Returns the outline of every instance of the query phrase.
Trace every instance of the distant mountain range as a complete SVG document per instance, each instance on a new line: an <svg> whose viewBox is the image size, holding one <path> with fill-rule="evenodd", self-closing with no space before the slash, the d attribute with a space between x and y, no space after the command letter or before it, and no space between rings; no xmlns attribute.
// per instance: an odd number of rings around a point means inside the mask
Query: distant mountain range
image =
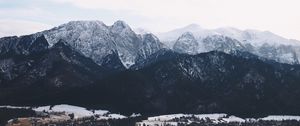
<svg viewBox="0 0 300 126"><path fill-rule="evenodd" d="M248 116L268 114L300 114L299 106L300 92L300 81L299 48L300 42L282 38L270 32L263 32L251 30L242 31L232 28L223 28L212 30L203 29L197 25L190 25L184 28L160 34L156 36L148 32L135 33L124 21L117 21L110 27L99 21L73 21L51 29L28 35L18 37L16 36L0 38L0 105L46 105L66 103L95 108L103 108L117 112L150 114L175 113L179 112L188 113L202 113L221 112L238 115Z"/></svg>
<svg viewBox="0 0 300 126"><path fill-rule="evenodd" d="M215 50L222 51L228 53L235 50L245 51L259 56L259 57L277 61L278 62L292 64L299 64L300 56L300 41L296 40L287 39L272 33L268 31L248 30L243 31L238 29L229 27L225 28L211 29L205 29L196 24L192 24L183 28L177 29L164 33L157 34L162 42L166 44L170 48L174 49L176 51L181 52L181 50L185 50L192 54L196 54L210 51ZM195 49L190 49L188 48L197 48ZM197 43L197 45L194 44Z"/></svg>

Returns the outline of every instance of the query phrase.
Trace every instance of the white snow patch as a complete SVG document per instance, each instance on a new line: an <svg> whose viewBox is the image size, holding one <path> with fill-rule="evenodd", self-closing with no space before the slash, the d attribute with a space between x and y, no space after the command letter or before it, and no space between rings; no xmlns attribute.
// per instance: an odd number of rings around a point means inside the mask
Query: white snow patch
<svg viewBox="0 0 300 126"><path fill-rule="evenodd" d="M270 115L268 116L263 118L259 118L262 120L269 121L275 121L290 120L295 120L300 121L300 116L296 116L284 115Z"/></svg>
<svg viewBox="0 0 300 126"><path fill-rule="evenodd" d="M223 118L224 121L229 122L241 122L239 123L245 122L245 119L243 119L239 117L234 116L230 116L227 118Z"/></svg>
<svg viewBox="0 0 300 126"><path fill-rule="evenodd" d="M138 122L137 121L136 126L177 126L178 124L178 122L169 122L157 121L153 121L143 120L142 122Z"/></svg>
<svg viewBox="0 0 300 126"><path fill-rule="evenodd" d="M74 114L74 118L78 118L87 117L98 115L101 117L99 118L105 117L105 119L115 119L126 118L128 117L118 114L109 114L108 113L110 112L106 110L87 110L86 108L70 105L63 104L61 105L57 105L53 106L50 110L50 106L46 106L38 107L33 109L34 111L43 112L43 111L48 112L66 112L68 114Z"/></svg>
<svg viewBox="0 0 300 126"><path fill-rule="evenodd" d="M109 111L105 110L95 110L94 113L96 115L103 115L109 113Z"/></svg>
<svg viewBox="0 0 300 126"><path fill-rule="evenodd" d="M108 117L110 117L114 119L123 119L127 117L119 114L109 114Z"/></svg>
<svg viewBox="0 0 300 126"><path fill-rule="evenodd" d="M216 120L220 118L223 118L227 116L227 114L222 113L218 113L214 114L199 114L194 116L200 119L204 119L207 118Z"/></svg>
<svg viewBox="0 0 300 126"><path fill-rule="evenodd" d="M104 115L99 117L97 120L102 120L115 119L124 119L128 117L118 114L107 114L109 115Z"/></svg>
<svg viewBox="0 0 300 126"><path fill-rule="evenodd" d="M4 108L13 109L30 109L30 107L26 106L16 106L6 105L4 106L0 106L0 108Z"/></svg>
<svg viewBox="0 0 300 126"><path fill-rule="evenodd" d="M139 113L132 113L134 114L130 115L130 117L138 117L142 115Z"/></svg>
<svg viewBox="0 0 300 126"><path fill-rule="evenodd" d="M65 112L69 114L72 114L73 113L75 118L79 118L83 117L92 116L94 115L93 112L89 111L85 108L80 107L76 106L61 104L63 105L56 105L51 108L49 107L51 106L46 106L35 108L32 110L38 111L55 112Z"/></svg>
<svg viewBox="0 0 300 126"><path fill-rule="evenodd" d="M203 119L210 118L208 119L216 120L220 118L224 118L224 117L228 115L226 114L222 114L222 113L220 114L196 114L198 115L190 114L178 114L164 115L152 117L148 117L148 121L169 121L176 118L186 117L190 117L195 116L196 118Z"/></svg>
<svg viewBox="0 0 300 126"><path fill-rule="evenodd" d="M19 106L9 106L11 105L0 106L0 108L19 109L32 109L33 111L40 112L50 112L48 113L55 112L64 112L67 114L74 114L74 118L78 118L95 116L98 115L99 117L99 119L122 119L127 118L126 116L119 114L110 113L109 111L105 110L89 110L85 108L77 106L70 105L64 104L60 104L62 105L46 106L35 107ZM135 113L130 117L134 117L141 116L141 114L135 114Z"/></svg>
<svg viewBox="0 0 300 126"><path fill-rule="evenodd" d="M168 121L176 118L185 117L189 115L181 114L173 114L171 115L163 115L152 117L148 117L148 121Z"/></svg>

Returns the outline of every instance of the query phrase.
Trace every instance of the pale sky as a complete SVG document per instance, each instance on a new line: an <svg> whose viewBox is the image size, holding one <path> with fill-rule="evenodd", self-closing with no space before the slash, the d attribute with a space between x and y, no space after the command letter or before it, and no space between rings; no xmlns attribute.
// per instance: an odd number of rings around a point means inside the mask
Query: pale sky
<svg viewBox="0 0 300 126"><path fill-rule="evenodd" d="M67 22L73 20L99 20L110 26L115 20L123 20L129 24L132 28L144 28L154 32L163 32L182 27L191 24L198 24L204 28L211 29L221 27L235 27L243 30L248 29L267 30L287 38L300 40L300 0L0 0L0 36L17 35L27 34L47 29Z"/></svg>

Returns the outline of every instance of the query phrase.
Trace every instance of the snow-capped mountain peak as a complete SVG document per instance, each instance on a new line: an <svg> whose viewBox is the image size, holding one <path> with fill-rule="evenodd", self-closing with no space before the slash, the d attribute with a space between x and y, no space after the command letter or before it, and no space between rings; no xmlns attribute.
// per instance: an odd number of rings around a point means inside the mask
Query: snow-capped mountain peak
<svg viewBox="0 0 300 126"><path fill-rule="evenodd" d="M296 41L290 40L275 34L269 31L262 31L250 29L245 30L241 30L233 27L225 27L214 29L207 29L203 28L198 25L194 24L192 24L185 27L176 29L168 32L158 34L157 36L159 37L161 41L165 42L174 41L178 39L183 33L188 32L189 32L193 33L197 40L199 38L204 38L208 36L217 35L221 35L233 38L243 42L243 41L251 43L259 46L264 44L265 43L269 44L270 45L300 45L299 41Z"/></svg>
<svg viewBox="0 0 300 126"><path fill-rule="evenodd" d="M128 24L127 24L123 21L119 20L115 22L111 27L111 31L114 33L124 33L122 34L126 33L124 34L129 33L135 33L133 31Z"/></svg>
<svg viewBox="0 0 300 126"><path fill-rule="evenodd" d="M213 30L220 35L231 37L236 39L240 40L244 39L242 37L243 31L233 27L221 27L223 28L218 28Z"/></svg>
<svg viewBox="0 0 300 126"><path fill-rule="evenodd" d="M33 35L36 36L45 35L45 37L51 46L58 42L60 39L64 40L73 48L85 56L90 58L94 60L97 64L101 65L103 62L103 58L117 51L117 53L124 66L128 68L135 63L138 58L138 56L142 55L140 50L158 50L161 46L148 46L150 45L159 43L159 45L162 45L158 39L147 39L148 43L144 43L142 38L133 31L128 24L123 21L116 21L113 25L109 26L100 21L71 21L71 22L64 24L46 31L40 32ZM153 53L153 51L148 51L147 56ZM156 49L147 49L151 47Z"/></svg>
<svg viewBox="0 0 300 126"><path fill-rule="evenodd" d="M121 20L117 20L113 25L113 26L125 28L129 28L129 25L125 23L125 22Z"/></svg>
<svg viewBox="0 0 300 126"><path fill-rule="evenodd" d="M183 35L179 37L176 41L173 48L176 51L182 53L193 54L197 53L198 48L198 44L199 45L197 41L191 32L187 32L183 34L181 34Z"/></svg>
<svg viewBox="0 0 300 126"><path fill-rule="evenodd" d="M252 53L261 57L273 60L284 63L289 63L291 64L298 63L300 59L300 42L296 40L290 40L275 34L269 31L262 31L249 29L245 30L241 30L236 28L230 27L226 27L214 29L206 29L202 28L197 25L192 24L185 27L173 30L169 32L158 34L158 36L162 42L166 44L170 48L174 48L176 41L180 38L187 32L191 32L194 36L198 43L203 45L198 46L199 49L193 53L202 53L211 50L223 50L226 52L231 52L236 50L245 51ZM185 47L186 50L190 47ZM196 49L191 49L189 52Z"/></svg>
<svg viewBox="0 0 300 126"><path fill-rule="evenodd" d="M102 21L96 20L84 20L80 21L71 21L67 23L60 25L63 26L67 27L67 26L71 27L75 27L82 26L89 27L93 25L98 25L106 27L106 26Z"/></svg>
<svg viewBox="0 0 300 126"><path fill-rule="evenodd" d="M47 39L51 46L53 45L61 39L65 39L66 41L68 38L69 43L73 43L74 40L79 39L83 41L90 41L91 37L94 36L99 36L99 34L101 34L109 32L109 30L108 28L103 22L99 21L71 21L67 23L54 28L36 34L38 35L45 34L46 39Z"/></svg>
<svg viewBox="0 0 300 126"><path fill-rule="evenodd" d="M191 24L181 28L177 28L179 29L172 30L168 32L162 33L157 34L157 35L163 43L164 42L167 46L172 47L175 43L175 42L178 38L179 37L183 34L187 32L193 33L194 37L197 39L205 38L206 36L211 35L218 34L213 31L205 29L200 26L196 24Z"/></svg>

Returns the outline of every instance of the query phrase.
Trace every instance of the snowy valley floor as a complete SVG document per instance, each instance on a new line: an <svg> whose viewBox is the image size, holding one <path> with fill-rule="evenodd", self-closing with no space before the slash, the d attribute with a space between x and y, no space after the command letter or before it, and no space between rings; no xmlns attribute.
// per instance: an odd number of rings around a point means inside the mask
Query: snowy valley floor
<svg viewBox="0 0 300 126"><path fill-rule="evenodd" d="M150 117L146 117L140 114L133 113L132 115L127 116L110 112L106 110L91 110L81 107L70 105L63 104L61 105L34 107L5 106L0 106L0 125L14 126L21 125L25 126L38 125L38 126L45 125L55 125L62 126L66 125L91 126L300 126L300 116L278 115L271 115L261 118L241 118L233 115L229 115L221 113L209 114L177 114L163 115Z"/></svg>

